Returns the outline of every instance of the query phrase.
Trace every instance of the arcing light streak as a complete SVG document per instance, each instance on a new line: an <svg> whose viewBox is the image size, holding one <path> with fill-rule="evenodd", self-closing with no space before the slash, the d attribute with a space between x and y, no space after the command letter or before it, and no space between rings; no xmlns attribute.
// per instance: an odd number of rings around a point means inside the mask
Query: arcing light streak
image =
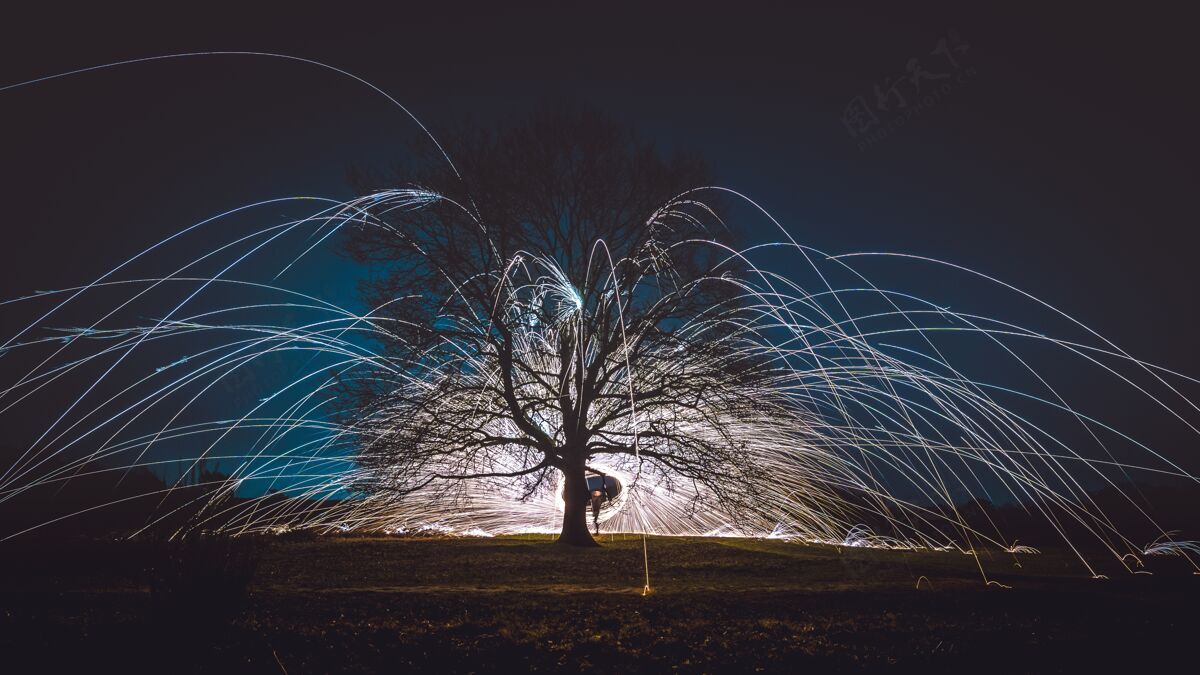
<svg viewBox="0 0 1200 675"><path fill-rule="evenodd" d="M1179 533L1169 531L1144 548L1143 555L1164 555L1190 557L1189 555L1200 556L1200 541L1174 541L1170 539Z"/></svg>
<svg viewBox="0 0 1200 675"><path fill-rule="evenodd" d="M974 551L986 545L1019 555L1038 551L1011 543L994 523L966 518L957 505L966 494L1018 500L1043 518L1076 552L1080 535L1096 540L1123 563L1142 554L1199 555L1194 542L1161 539L1146 547L1132 543L1088 494L1089 486L1115 483L1107 471L1150 471L1196 480L1179 465L1071 406L1022 350L1022 345L1050 346L1114 377L1112 387L1151 402L1192 431L1195 406L1178 388L1195 380L1134 358L1056 308L989 276L984 280L1073 322L1085 338L1060 338L877 287L844 256L829 256L796 242L766 210L730 189L709 186L686 192L662 207L645 226L693 227L696 245L710 247L721 261L694 283L728 286L737 301L681 321L675 330L688 341L723 340L730 349L710 358L756 358L771 364L769 379L738 395L761 402L756 410L646 411L631 405L608 432L654 447L655 415L668 415L693 436L720 435L743 446L742 465L722 468L751 482L758 500L750 513L727 511L710 489L666 465L627 455L601 456L594 464L621 478L626 490L603 514L606 530L664 534L758 536L884 548ZM50 302L38 319L3 343L4 353L30 353L32 367L0 391L0 415L13 415L59 388L66 401L41 434L0 476L0 508L30 491L87 476L171 462L184 442L194 464L214 459L235 467L228 479L202 489L177 483L164 493L191 496L200 506L186 527L244 533L296 529L497 534L558 531L562 506L555 483L496 477L460 482L436 480L457 467L431 462L413 482L423 485L400 500L388 494L393 468L357 462L363 444L386 441L396 409L376 405L336 420L327 413L340 381L382 376L395 389L436 390L448 366L487 381L497 373L463 338L453 363L396 359L383 345L401 339L380 309L358 313L272 283L233 278L248 262L304 233L308 240L280 275L344 227L380 228L405 237L380 217L393 209L425 209L447 200L434 192L410 186L337 202L297 220L262 228L207 251L162 278L117 279L118 271L209 222L283 199L248 205L177 232L89 284L6 301L3 308ZM518 324L516 348L554 372L556 357L544 348L592 309L555 257L528 250L498 262L488 273L510 290L495 303L507 316L547 317ZM713 191L745 200L778 227L788 241L734 251L704 236L705 221L716 217L705 201ZM972 379L945 354L951 337L975 338L1036 382L1033 391ZM283 359L273 370L286 380L265 390L236 416L199 420L225 384L269 359ZM660 357L648 367L629 361L607 389L615 402L641 378L664 378L695 364ZM33 330L112 294L90 325L53 336L31 337ZM514 473L528 467L528 453L516 444L494 448L479 473ZM1042 414L1060 413L1078 424L1104 456L1089 456L1079 442L1052 433ZM446 397L443 407L503 438L515 434L508 419L473 418L473 402ZM448 296L439 320L469 336L481 321ZM618 296L618 270L633 267L627 259L605 260L609 278L596 280L604 298ZM1117 461L1101 435L1131 442L1144 461ZM896 256L978 277L972 270L913 256ZM260 494L279 488L291 498L236 499L238 493ZM571 358L593 359L595 345L581 340ZM230 303L225 288L235 288L262 299ZM757 256L789 255L793 264L757 264ZM536 421L549 433L563 423L550 415ZM168 355L148 368L135 354ZM638 336L621 322L627 352ZM593 255L609 254L606 241L595 241ZM177 299L162 305L161 295L178 287ZM816 291L804 288L805 275L817 279ZM1129 510L1149 518L1128 495Z"/></svg>
<svg viewBox="0 0 1200 675"><path fill-rule="evenodd" d="M742 296L738 308L692 319L677 330L702 334L718 323L735 323L739 349L762 353L777 365L760 415L722 421L750 450L750 460L773 476L758 514L750 521L708 506L703 487L621 455L600 461L628 486L622 507L605 511L605 529L670 534L771 536L863 546L970 550L985 543L1013 552L1031 552L956 516L954 495L999 489L1032 505L1066 535L1071 522L1104 542L1114 554L1196 553L1186 545L1133 547L1088 500L1082 477L1104 478L1101 467L1144 468L1086 457L987 393L989 386L966 378L940 357L880 343L908 332L930 340L940 332L979 334L1011 351L1004 339L1035 340L1094 358L1104 357L1173 376L1111 349L1058 339L865 286L806 293L796 282L770 271L749 266L747 275L709 275L707 281L733 285ZM206 289L232 285L280 295L284 300L231 305L121 328L101 328L101 322L60 336L9 341L9 351L53 350L0 395L0 410L11 415L27 397L82 369L113 361L105 373L137 369L129 354L163 344L206 345L186 351L171 346L175 358L127 380L105 398L77 396L92 405L62 416L6 473L0 485L0 501L87 472L163 462L152 457L154 447L182 439L206 439L194 460L216 457L239 463L229 481L202 495L209 503L195 527L218 526L238 533L300 527L403 531L426 528L494 534L557 530L562 512L555 488L527 494L511 479L479 479L454 486L432 484L398 501L379 494L321 504L313 500L386 478L356 464L352 436L387 433L373 412L350 427L330 421L321 407L333 397L330 370L344 376L366 366L392 373L400 386L429 386L438 376L420 364L394 363L370 345L394 338L386 321L273 285L222 278L283 231L305 226L322 231L363 223L363 203L421 209L433 200L430 194L398 189L365 197L284 225L268 227L197 258L166 278L109 281L8 301L12 304L67 297L45 315L61 311L84 293L130 289L121 309L145 296L147 288L181 286L190 300ZM283 386L268 392L237 419L182 423L185 411L238 371L274 354L293 352L319 357ZM568 321L584 308L553 259L530 256L503 265L517 289L512 301L552 307L555 322ZM236 490L256 483L281 487L298 500L230 500ZM842 308L863 295L886 298L888 309L837 318L827 299ZM182 276L226 248L237 258L214 277ZM170 413L169 421L157 430L131 435L135 420L158 408ZM517 342L531 349L556 327L532 323ZM303 311L311 318L289 325L240 318ZM498 452L492 460L497 471L521 467L518 453ZM893 532L879 535L858 523L864 516L888 523ZM248 434L257 436L246 453L220 451ZM630 417L624 422L630 435L654 422ZM1161 459L1160 472L1186 476L1182 469ZM1073 410L1050 399L1032 398L1073 416ZM925 365L901 358L921 353ZM284 409L267 413L271 403L283 401ZM449 313L443 320L471 322ZM1079 415L1092 428L1101 423ZM751 250L733 256L747 261Z"/></svg>

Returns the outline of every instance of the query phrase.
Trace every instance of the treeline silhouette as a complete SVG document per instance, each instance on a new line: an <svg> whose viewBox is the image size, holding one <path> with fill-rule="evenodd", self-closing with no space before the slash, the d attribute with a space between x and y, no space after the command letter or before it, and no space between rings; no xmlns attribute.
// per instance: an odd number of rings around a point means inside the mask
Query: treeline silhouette
<svg viewBox="0 0 1200 675"><path fill-rule="evenodd" d="M15 492L0 504L0 538L16 535L22 538L77 536L119 538L139 533L151 538L167 537L187 526L196 517L215 491L224 486L229 477L217 467L204 462L180 462L180 477L168 480L145 467L126 469L95 470L64 476L62 480Z"/></svg>
<svg viewBox="0 0 1200 675"><path fill-rule="evenodd" d="M1167 483L1120 482L1090 491L1079 500L1079 505L1092 515L1076 519L1060 509L1041 510L1031 503L1015 502L995 503L985 497L971 497L957 503L953 512L940 511L949 519L939 526L946 539L978 546L978 538L965 536L961 527L955 524L958 520L981 534L1009 545L1018 544L1043 549L1065 548L1067 539L1080 551L1093 551L1104 548L1107 543L1119 550L1126 550L1118 535L1125 537L1136 547L1143 547L1161 537L1166 532L1173 532L1175 540L1200 540L1200 486L1189 480ZM890 536L903 535L894 522L880 515L860 512L856 517L875 534ZM847 494L845 498L853 504L854 495Z"/></svg>
<svg viewBox="0 0 1200 675"><path fill-rule="evenodd" d="M182 464L180 473L169 481L144 467L80 474L59 482L25 490L0 503L0 539L17 534L10 542L33 538L76 538L121 539L137 533L141 539L159 540L180 534L198 535L221 530L228 523L222 518L233 517L252 501L281 502L293 499L277 492L255 498L227 496L219 509L204 509L215 491L224 487L230 478L216 466ZM1188 480L1168 483L1121 483L1090 492L1083 502L1092 514L1103 513L1113 529L1140 547L1153 541L1165 531L1178 531L1177 539L1200 539L1200 486ZM1007 544L1017 543L1040 548L1063 548L1064 536L1083 549L1101 548L1104 542L1079 522L1055 510L1056 524L1034 506L1017 502L995 503L977 496L958 503L955 511L965 524ZM888 518L864 511L847 516L879 535L904 536ZM310 502L287 509L292 512L314 513L335 502ZM940 527L947 538L962 542L962 530L948 522ZM1108 542L1118 541L1110 532L1101 532ZM855 503L854 494L845 494L846 502ZM1098 530L1095 520L1086 523Z"/></svg>

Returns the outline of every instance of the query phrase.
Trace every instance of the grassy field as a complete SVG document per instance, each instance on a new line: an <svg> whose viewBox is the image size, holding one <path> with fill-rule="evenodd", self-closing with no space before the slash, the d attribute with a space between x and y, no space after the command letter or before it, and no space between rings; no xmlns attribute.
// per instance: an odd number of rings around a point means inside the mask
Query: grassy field
<svg viewBox="0 0 1200 675"><path fill-rule="evenodd" d="M30 541L5 544L0 592L0 643L6 662L50 672L219 672L226 673L627 671L682 672L880 669L1044 672L1128 666L1144 671L1195 650L1200 579L1178 559L1155 559L1150 576L1108 571L1110 580L1092 580L1076 559L1059 553L1016 557L995 553L980 558L990 579L1011 588L985 584L972 555L875 551L757 540L651 538L648 544L652 592L644 598L641 539L617 535L597 550L564 550L543 538L421 539L341 537L239 541L234 564L226 554L173 553L153 544L86 541ZM173 566L187 578L164 581L162 571ZM244 594L237 576L254 572Z"/></svg>

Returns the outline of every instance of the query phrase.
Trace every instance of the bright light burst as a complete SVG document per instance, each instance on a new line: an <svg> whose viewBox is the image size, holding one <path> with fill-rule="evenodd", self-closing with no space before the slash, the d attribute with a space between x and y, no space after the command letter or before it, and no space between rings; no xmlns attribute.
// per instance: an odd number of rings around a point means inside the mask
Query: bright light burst
<svg viewBox="0 0 1200 675"><path fill-rule="evenodd" d="M601 514L606 531L783 538L843 545L972 552L986 545L1015 554L1034 554L994 527L967 521L956 507L969 494L1017 501L1046 520L1074 550L1082 531L1132 569L1143 555L1197 556L1196 543L1163 538L1146 547L1130 542L1088 495L1091 488L1117 485L1113 476L1142 470L1195 480L1178 464L1070 405L1052 385L1055 376L1023 351L1051 348L1107 377L1113 392L1140 398L1187 428L1197 408L1178 388L1196 380L1137 359L1029 294L966 268L925 258L878 253L830 256L798 243L767 212L739 193L711 185L678 195L645 226L694 227L694 245L711 247L718 261L701 280L729 287L737 302L682 321L676 330L698 341L710 333L732 343L722 358L756 358L771 364L771 376L746 394L762 403L752 414L707 410L689 421L695 434L725 433L743 446L758 502L750 513L725 511L703 485L631 455L599 456L594 465L619 478L627 490ZM280 284L277 280L344 228L391 228L383 214L446 204L448 197L411 185L345 201L309 198L274 199L244 206L175 233L87 285L44 292L0 304L7 311L37 306L36 320L3 343L1 355L30 365L0 392L0 415L25 415L52 394L60 404L41 435L0 475L0 507L29 491L100 472L119 477L133 467L165 468L180 461L221 463L230 477L204 489L181 482L167 488L203 503L188 527L243 533L299 529L491 535L559 531L562 488L499 478L478 478L450 494L435 480L401 498L360 487L395 480L387 471L355 461L364 438L387 437L389 410L371 409L356 417L328 414L340 381L359 373L388 373L397 387L437 388L439 373L423 362L398 360L380 346L397 339L394 327L375 310L357 312ZM874 285L858 267L884 258L924 267L924 272L993 286L1070 327L1083 338L1057 337ZM504 298L506 313L551 318L525 322L515 344L532 353L554 342L554 333L591 310L556 259L528 252L497 262L491 271L516 289ZM181 242L194 248L213 224L272 206L315 204L317 209L287 222L252 228L173 267L171 273L148 278L120 278L132 261L169 260ZM779 229L784 241L734 251L704 234L721 226L706 204L714 197L741 200ZM1021 390L966 374L947 346L962 338L998 373L1023 372L1036 386ZM492 470L501 474L529 466L523 448L499 446L487 456ZM654 426L653 414L634 410L617 420L619 431L635 438ZM235 415L204 419L235 391L262 387ZM1070 419L1092 439L1091 447L1055 434L1047 416ZM252 262L285 252L275 279L247 279ZM478 322L447 298L443 320L469 328ZM609 388L618 394L651 374L631 368ZM1108 449L1114 438L1136 449L1142 461L1115 459ZM268 361L283 381L246 381ZM40 335L67 315L78 326ZM416 483L450 469L428 464ZM242 499L275 490L291 498ZM627 260L605 262L614 279ZM479 378L495 377L481 361L474 370ZM510 422L488 418L500 436ZM465 415L470 402L446 401ZM464 342L462 359L475 358Z"/></svg>

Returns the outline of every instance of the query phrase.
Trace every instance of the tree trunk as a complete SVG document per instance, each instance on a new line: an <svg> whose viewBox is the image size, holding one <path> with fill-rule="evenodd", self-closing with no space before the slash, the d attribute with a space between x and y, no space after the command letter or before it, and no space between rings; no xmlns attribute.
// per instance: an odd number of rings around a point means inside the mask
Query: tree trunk
<svg viewBox="0 0 1200 675"><path fill-rule="evenodd" d="M584 466L581 464L562 470L565 482L563 496L565 508L561 533L556 543L574 546L591 547L600 545L593 539L588 527L588 507L590 503L590 495L587 485Z"/></svg>

